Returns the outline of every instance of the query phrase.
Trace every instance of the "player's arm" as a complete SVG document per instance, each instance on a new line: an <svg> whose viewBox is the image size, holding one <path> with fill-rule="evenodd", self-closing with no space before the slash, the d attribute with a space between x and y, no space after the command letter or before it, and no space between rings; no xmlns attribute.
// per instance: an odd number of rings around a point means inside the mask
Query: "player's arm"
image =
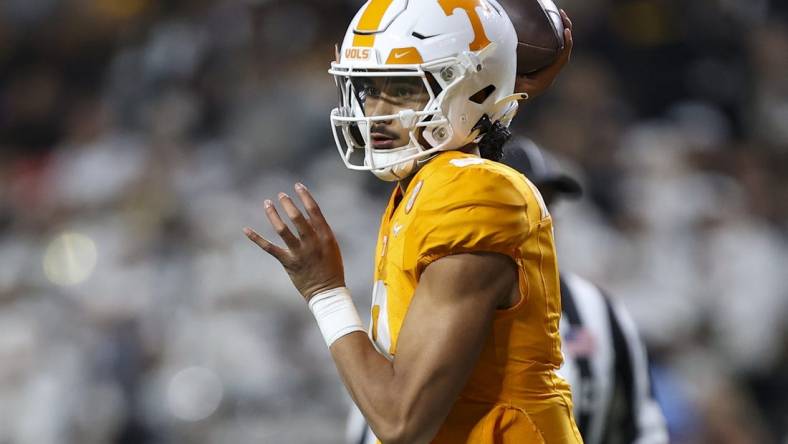
<svg viewBox="0 0 788 444"><path fill-rule="evenodd" d="M365 333L358 331L342 336L331 343L331 352L343 380L377 436L387 443L411 443L428 442L437 431L473 368L488 333L495 310L501 301L507 303L517 280L516 267L509 257L497 254L459 254L440 258L425 268L400 332L395 360L390 361L377 352ZM266 201L266 215L274 228L287 245L287 249L274 245L249 228L245 229L246 235L259 246L280 261L289 274L294 284L308 302L316 295L315 301L335 288L345 286L341 257L335 238L314 200L305 188L297 186L296 190L309 216L305 218L287 195L280 194L280 203L298 230L298 237L291 232L270 201ZM335 314L341 310L342 299L336 299L338 310L328 310Z"/></svg>
<svg viewBox="0 0 788 444"><path fill-rule="evenodd" d="M516 268L511 259L498 253L450 255L436 261L427 267L422 275L400 332L395 359L391 363L376 351L365 334L359 332L343 337L330 347L343 381L375 433L384 442L422 443L433 438L473 369L488 333L496 307L510 295L516 282Z"/></svg>

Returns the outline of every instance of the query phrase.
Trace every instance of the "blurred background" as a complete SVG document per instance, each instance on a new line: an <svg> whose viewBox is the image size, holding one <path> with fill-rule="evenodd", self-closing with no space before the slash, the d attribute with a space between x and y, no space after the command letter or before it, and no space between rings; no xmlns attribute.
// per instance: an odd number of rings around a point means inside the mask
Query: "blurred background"
<svg viewBox="0 0 788 444"><path fill-rule="evenodd" d="M313 190L338 235L349 284L362 313L368 311L377 224L391 185L344 169L331 139L328 117L337 95L326 69L350 19L362 2L355 0L0 0L0 443L343 443L347 397L311 315L279 266L241 234L247 224L270 236L260 204L300 179ZM515 130L558 154L586 188L584 200L555 208L561 266L599 283L631 310L650 349L656 394L665 411L674 443L788 443L788 34L786 3L773 0L560 0L574 21L576 48L571 62L549 93L522 106Z"/></svg>

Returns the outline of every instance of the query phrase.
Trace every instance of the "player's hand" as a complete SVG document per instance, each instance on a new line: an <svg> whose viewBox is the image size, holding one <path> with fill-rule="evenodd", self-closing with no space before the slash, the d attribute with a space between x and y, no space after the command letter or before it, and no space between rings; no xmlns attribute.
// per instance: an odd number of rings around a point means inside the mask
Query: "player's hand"
<svg viewBox="0 0 788 444"><path fill-rule="evenodd" d="M279 201L286 214L296 228L299 235L294 235L283 221L271 200L266 200L264 204L266 215L272 226L284 242L287 248L280 247L267 240L252 229L247 227L243 231L248 238L279 261L288 273L294 285L307 301L317 293L339 287L345 286L343 264L338 244L334 235L317 204L305 186L299 183L295 185L295 190L309 217L305 217L287 194L279 193Z"/></svg>
<svg viewBox="0 0 788 444"><path fill-rule="evenodd" d="M531 99L541 94L551 86L560 72L570 59L573 46L572 27L572 23L563 8L560 12L564 26L564 47L555 62L548 66L530 74L518 76L516 77L515 92L526 92Z"/></svg>

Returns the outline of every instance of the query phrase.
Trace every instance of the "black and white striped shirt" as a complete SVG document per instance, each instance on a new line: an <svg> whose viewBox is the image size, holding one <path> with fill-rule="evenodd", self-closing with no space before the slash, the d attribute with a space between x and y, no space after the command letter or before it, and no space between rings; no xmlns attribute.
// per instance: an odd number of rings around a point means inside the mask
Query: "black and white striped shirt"
<svg viewBox="0 0 788 444"><path fill-rule="evenodd" d="M586 444L662 444L668 442L667 428L663 414L652 394L646 352L633 321L625 310L605 295L597 286L574 274L566 273L561 278L562 317L560 326L565 363L558 373L570 383L573 395L575 419Z"/></svg>

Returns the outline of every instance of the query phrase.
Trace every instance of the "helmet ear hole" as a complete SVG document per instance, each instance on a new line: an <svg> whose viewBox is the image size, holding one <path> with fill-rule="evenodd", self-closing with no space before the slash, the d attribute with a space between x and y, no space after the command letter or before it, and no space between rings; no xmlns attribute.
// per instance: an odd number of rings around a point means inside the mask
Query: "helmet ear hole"
<svg viewBox="0 0 788 444"><path fill-rule="evenodd" d="M473 95L469 97L469 100L473 102L481 105L496 90L495 86L491 84L473 94Z"/></svg>
<svg viewBox="0 0 788 444"><path fill-rule="evenodd" d="M417 140L419 144L426 149L433 148L433 144L428 141L424 136L425 130L428 128L423 126L417 128L416 133ZM432 120L433 115L427 115L423 120L423 122L428 122Z"/></svg>

